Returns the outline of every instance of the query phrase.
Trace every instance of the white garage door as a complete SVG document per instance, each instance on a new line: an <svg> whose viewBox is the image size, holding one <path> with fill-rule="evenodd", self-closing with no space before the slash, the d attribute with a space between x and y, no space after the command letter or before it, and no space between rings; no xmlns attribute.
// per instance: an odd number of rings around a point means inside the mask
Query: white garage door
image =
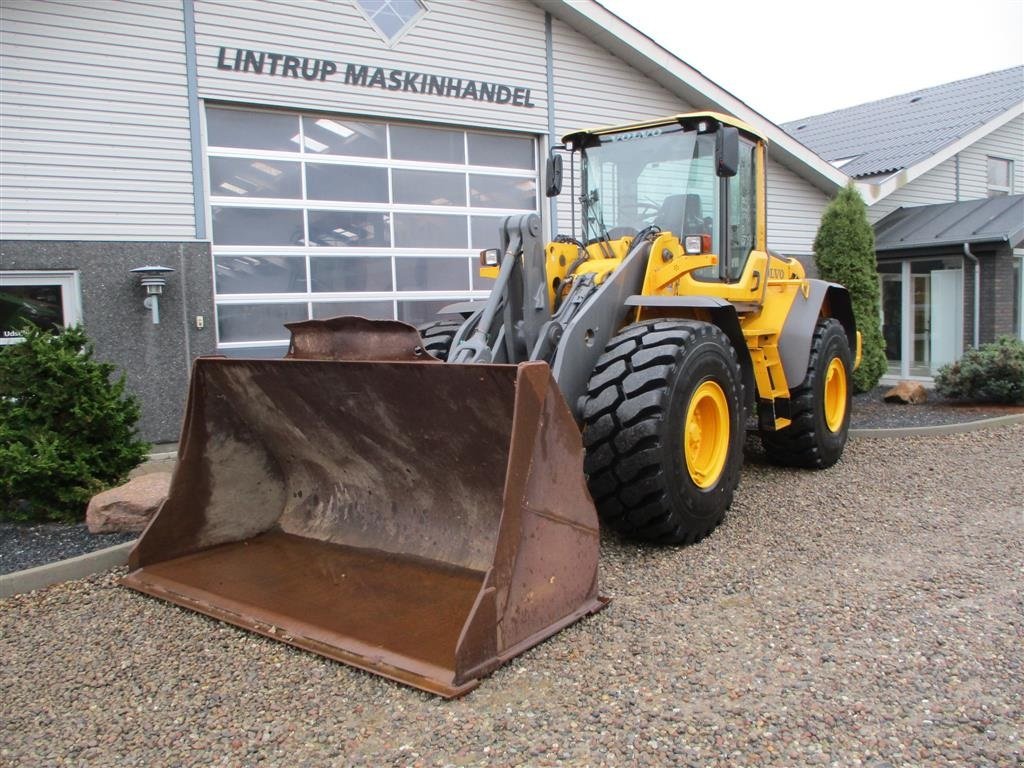
<svg viewBox="0 0 1024 768"><path fill-rule="evenodd" d="M218 341L222 351L278 355L289 337L282 323L345 314L397 319L416 324L432 318L437 309L453 301L485 297L490 283L477 276L479 249L498 246L498 226L505 216L538 210L536 143L532 136L322 115L207 107L206 118Z"/></svg>

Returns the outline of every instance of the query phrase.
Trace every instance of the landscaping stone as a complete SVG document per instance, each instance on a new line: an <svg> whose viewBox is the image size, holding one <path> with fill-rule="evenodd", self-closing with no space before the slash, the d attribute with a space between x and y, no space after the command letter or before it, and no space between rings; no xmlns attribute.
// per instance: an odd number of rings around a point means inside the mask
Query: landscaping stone
<svg viewBox="0 0 1024 768"><path fill-rule="evenodd" d="M166 498L168 494L171 472L154 472L135 477L124 485L103 492L93 497L87 508L86 521L89 531L94 534L120 532L141 532Z"/></svg>
<svg viewBox="0 0 1024 768"><path fill-rule="evenodd" d="M895 403L911 404L915 405L927 402L928 396L927 391L921 383L909 381L901 381L885 393L884 398L886 402Z"/></svg>

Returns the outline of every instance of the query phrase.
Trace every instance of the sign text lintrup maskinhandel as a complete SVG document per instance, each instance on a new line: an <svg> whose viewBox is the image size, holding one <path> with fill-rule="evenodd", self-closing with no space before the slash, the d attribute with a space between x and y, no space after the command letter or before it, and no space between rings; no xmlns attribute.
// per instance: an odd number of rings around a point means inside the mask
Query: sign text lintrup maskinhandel
<svg viewBox="0 0 1024 768"><path fill-rule="evenodd" d="M460 78L350 63L346 63L341 74L346 85L379 88L385 91L423 94L449 98L468 99L531 108L536 106L530 100L531 88ZM332 60L297 56L261 51L220 47L217 62L218 69L300 79L322 81L339 74L339 65Z"/></svg>

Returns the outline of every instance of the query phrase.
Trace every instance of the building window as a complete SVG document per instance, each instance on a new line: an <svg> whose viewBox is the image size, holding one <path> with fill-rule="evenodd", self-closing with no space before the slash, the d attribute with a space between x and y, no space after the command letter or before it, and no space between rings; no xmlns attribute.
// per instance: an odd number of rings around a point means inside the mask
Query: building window
<svg viewBox="0 0 1024 768"><path fill-rule="evenodd" d="M393 44L426 12L426 8L420 0L356 0L356 4L373 26L386 42Z"/></svg>
<svg viewBox="0 0 1024 768"><path fill-rule="evenodd" d="M987 157L987 197L1002 196L1012 194L1012 161L1008 159Z"/></svg>
<svg viewBox="0 0 1024 768"><path fill-rule="evenodd" d="M439 308L456 301L486 298L492 281L479 277L478 250L498 246L500 223L508 216L539 211L536 141L528 135L310 114L271 112L212 106L207 109L208 158L218 337L220 351L281 348L287 345L286 322L348 314L418 323L432 319Z"/></svg>
<svg viewBox="0 0 1024 768"><path fill-rule="evenodd" d="M75 325L81 322L81 305L79 275L77 271L2 271L0 275L0 344L16 343L23 338L21 331L26 322L45 329L53 329Z"/></svg>

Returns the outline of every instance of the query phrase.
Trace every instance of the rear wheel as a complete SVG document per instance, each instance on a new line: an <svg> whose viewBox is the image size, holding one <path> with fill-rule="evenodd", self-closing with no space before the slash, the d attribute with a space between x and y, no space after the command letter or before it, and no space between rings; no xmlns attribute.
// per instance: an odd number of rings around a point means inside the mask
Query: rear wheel
<svg viewBox="0 0 1024 768"><path fill-rule="evenodd" d="M464 320L440 320L425 324L418 328L424 343L424 349L433 356L443 361L447 361L448 354L451 348L452 343Z"/></svg>
<svg viewBox="0 0 1024 768"><path fill-rule="evenodd" d="M737 487L742 460L744 414L742 376L736 353L725 334L713 324L687 320L652 320L628 326L610 341L591 378L583 412L588 484L602 522L624 535L659 543L677 544L698 542L721 522Z"/></svg>
<svg viewBox="0 0 1024 768"><path fill-rule="evenodd" d="M780 431L763 431L760 436L768 458L777 464L805 468L827 468L836 463L842 454L848 437L852 391L852 357L846 333L840 322L832 317L820 321L815 329L806 377L801 386L791 391L792 424Z"/></svg>

